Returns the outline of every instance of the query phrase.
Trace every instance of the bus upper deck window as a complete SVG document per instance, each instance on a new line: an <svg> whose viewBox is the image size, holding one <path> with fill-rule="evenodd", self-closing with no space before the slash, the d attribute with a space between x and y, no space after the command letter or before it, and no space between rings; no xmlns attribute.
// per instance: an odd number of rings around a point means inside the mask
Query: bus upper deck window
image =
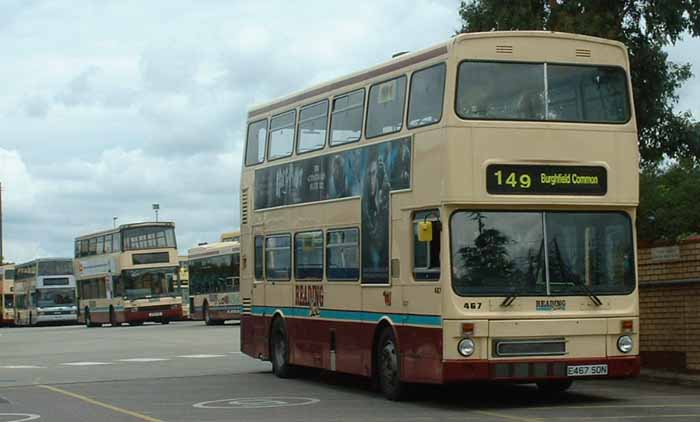
<svg viewBox="0 0 700 422"><path fill-rule="evenodd" d="M325 145L328 117L328 99L308 106L301 109L299 119L297 153L302 153L317 150L321 148Z"/></svg>
<svg viewBox="0 0 700 422"><path fill-rule="evenodd" d="M330 145L333 146L358 141L361 135L364 107L364 88L351 93L337 97L333 100L330 130Z"/></svg>
<svg viewBox="0 0 700 422"><path fill-rule="evenodd" d="M445 64L443 63L431 67L414 72L411 77L411 84L409 96L408 127L413 128L429 125L440 121L442 115L445 80Z"/></svg>
<svg viewBox="0 0 700 422"><path fill-rule="evenodd" d="M292 154L294 135L296 120L296 110L293 110L274 117L270 120L270 127L268 151L268 160L286 157Z"/></svg>
<svg viewBox="0 0 700 422"><path fill-rule="evenodd" d="M367 138L375 137L397 132L401 130L403 122L403 114L405 101L406 83L406 76L401 76L396 78L380 83L374 85L370 88L368 106L366 133Z"/></svg>
<svg viewBox="0 0 700 422"><path fill-rule="evenodd" d="M248 166L260 163L264 160L265 144L267 137L267 119L262 120L251 123L248 128L245 163Z"/></svg>

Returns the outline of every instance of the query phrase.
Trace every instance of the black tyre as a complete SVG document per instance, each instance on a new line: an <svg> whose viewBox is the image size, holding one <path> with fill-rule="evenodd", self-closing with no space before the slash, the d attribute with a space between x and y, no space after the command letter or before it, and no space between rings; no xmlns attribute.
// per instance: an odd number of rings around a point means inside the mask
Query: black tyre
<svg viewBox="0 0 700 422"><path fill-rule="evenodd" d="M375 357L376 369L375 374L377 378L376 383L380 390L386 398L395 401L399 401L406 398L408 391L408 386L400 378L400 362L398 346L392 330L386 327L381 333L379 337L379 341L375 350Z"/></svg>
<svg viewBox="0 0 700 422"><path fill-rule="evenodd" d="M141 321L136 321L132 322L129 322L129 325L132 326L139 326L143 325L143 322Z"/></svg>
<svg viewBox="0 0 700 422"><path fill-rule="evenodd" d="M165 320L161 320L161 324L166 325L168 325L170 322L170 320L164 319Z"/></svg>
<svg viewBox="0 0 700 422"><path fill-rule="evenodd" d="M537 386L540 391L544 393L551 394L559 394L564 392L570 388L573 384L573 380L567 379L565 380L557 380L543 381L537 382Z"/></svg>
<svg viewBox="0 0 700 422"><path fill-rule="evenodd" d="M270 358L273 368L273 373L280 378L292 378L296 376L297 368L289 363L289 342L284 323L281 318L276 318L273 322L270 339Z"/></svg>
<svg viewBox="0 0 700 422"><path fill-rule="evenodd" d="M110 326L115 327L121 326L121 323L117 321L116 312L115 314L114 308L110 306L109 315Z"/></svg>

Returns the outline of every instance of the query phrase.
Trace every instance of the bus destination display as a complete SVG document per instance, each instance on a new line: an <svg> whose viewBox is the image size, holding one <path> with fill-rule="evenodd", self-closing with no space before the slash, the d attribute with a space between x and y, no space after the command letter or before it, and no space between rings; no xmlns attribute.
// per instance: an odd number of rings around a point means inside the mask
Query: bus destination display
<svg viewBox="0 0 700 422"><path fill-rule="evenodd" d="M524 195L530 194L549 195L605 195L607 191L607 170L601 166L563 166L541 165L518 165L498 164L488 166L486 181L488 194L497 194Z"/></svg>

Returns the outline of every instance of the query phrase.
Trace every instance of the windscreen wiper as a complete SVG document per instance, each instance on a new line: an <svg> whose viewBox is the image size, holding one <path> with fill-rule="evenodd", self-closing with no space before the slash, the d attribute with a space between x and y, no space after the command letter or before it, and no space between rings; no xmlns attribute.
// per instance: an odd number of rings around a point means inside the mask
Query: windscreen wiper
<svg viewBox="0 0 700 422"><path fill-rule="evenodd" d="M578 279L574 278L574 284L579 287L581 287L586 293L593 303L597 306L601 306L603 303L599 297L583 282L578 281Z"/></svg>
<svg viewBox="0 0 700 422"><path fill-rule="evenodd" d="M518 295L520 290L517 286L513 288L509 294L503 301L500 305L502 307L507 307L511 305L514 302Z"/></svg>
<svg viewBox="0 0 700 422"><path fill-rule="evenodd" d="M554 239L554 244L556 256L560 263L562 272L566 277L568 279L572 280L573 284L583 289L591 300L596 306L600 306L603 304L599 297L582 281L574 274L569 271L562 258L561 252L558 244L557 239Z"/></svg>

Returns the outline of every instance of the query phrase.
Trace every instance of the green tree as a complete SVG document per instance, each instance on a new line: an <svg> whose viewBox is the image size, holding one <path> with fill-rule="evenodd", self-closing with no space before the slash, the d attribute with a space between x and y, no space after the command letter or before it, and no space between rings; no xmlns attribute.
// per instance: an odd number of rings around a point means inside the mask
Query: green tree
<svg viewBox="0 0 700 422"><path fill-rule="evenodd" d="M698 200L700 196L700 165L690 160L683 160L664 169L654 168L645 168L640 175L640 204L638 210L637 226L639 239L648 241L661 240L677 240L700 234L700 212L698 212Z"/></svg>
<svg viewBox="0 0 700 422"><path fill-rule="evenodd" d="M673 107L678 102L677 89L692 76L689 64L677 64L669 61L663 47L675 43L683 34L700 35L700 0L520 0L516 1L498 0L461 1L459 12L462 20L461 32L476 32L498 30L547 30L591 35L621 41L629 48L632 80L641 154L644 167L652 167L660 162L665 156L678 159L690 159L700 163L700 147L697 134L691 131L691 115L686 112L674 112Z"/></svg>

